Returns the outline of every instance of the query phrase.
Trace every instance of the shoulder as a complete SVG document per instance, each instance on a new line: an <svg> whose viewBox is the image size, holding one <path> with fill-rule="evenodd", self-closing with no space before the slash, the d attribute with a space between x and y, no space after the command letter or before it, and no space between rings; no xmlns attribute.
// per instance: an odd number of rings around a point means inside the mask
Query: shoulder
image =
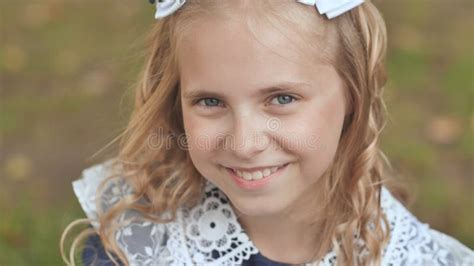
<svg viewBox="0 0 474 266"><path fill-rule="evenodd" d="M98 220L99 212L105 211L116 203L122 198L129 194L133 193L132 187L126 183L124 179L120 177L120 169L117 169L114 164L115 160L110 158L109 160L92 166L83 170L79 178L72 183L74 192L82 208L94 227L98 227L99 225L96 221ZM117 175L118 178L108 180L108 178L113 175Z"/></svg>
<svg viewBox="0 0 474 266"><path fill-rule="evenodd" d="M429 229L429 233L434 242L440 247L440 250L445 250L449 255L449 260L455 262L455 265L474 265L474 251L464 245L454 238L450 236L438 231L433 229Z"/></svg>
<svg viewBox="0 0 474 266"><path fill-rule="evenodd" d="M114 262L109 258L104 248L98 235L91 235L87 240L85 244L84 248L82 252L82 265L107 266L115 266ZM123 265L117 257L114 257L115 260L121 264L118 265Z"/></svg>
<svg viewBox="0 0 474 266"><path fill-rule="evenodd" d="M407 209L390 194L388 190L384 190L382 196L382 207L388 219L390 227L390 239L385 251L382 265L474 265L474 252L450 236L430 228L429 225L420 221Z"/></svg>
<svg viewBox="0 0 474 266"><path fill-rule="evenodd" d="M115 167L113 160L109 160L99 164L97 164L83 170L79 178L72 183L74 192L77 197L80 204L86 215L90 220L92 226L96 229L100 228L99 217L102 212L112 207L125 197L133 193L133 189L120 175L120 169ZM119 227L115 234L115 238L117 243L131 264L143 265L152 258L155 262L168 257L169 253L166 248L168 238L168 225L161 223L154 223L145 219L142 214L135 210L127 209L117 219ZM88 244L96 250L101 250L102 244L98 240L93 237L88 239ZM83 256L90 255L93 250L84 249ZM108 180L111 175L116 175L116 178Z"/></svg>

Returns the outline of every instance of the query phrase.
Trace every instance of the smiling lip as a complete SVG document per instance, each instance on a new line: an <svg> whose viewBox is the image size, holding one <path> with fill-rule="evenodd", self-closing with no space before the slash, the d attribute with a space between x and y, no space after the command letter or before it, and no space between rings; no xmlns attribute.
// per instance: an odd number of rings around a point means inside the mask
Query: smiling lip
<svg viewBox="0 0 474 266"><path fill-rule="evenodd" d="M226 167L235 171L239 171L244 172L244 171L248 172L261 171L265 169L269 169L275 167L280 167L284 165L285 164L281 164L277 165L268 166L258 167L250 168L232 167Z"/></svg>
<svg viewBox="0 0 474 266"><path fill-rule="evenodd" d="M257 190L262 188L268 185L270 181L279 176L284 172L289 164L289 163L282 165L277 171L276 171L268 176L265 177L259 180L254 180L248 181L241 177L237 176L235 172L230 168L225 167L228 173L229 173L231 177L239 187L248 190Z"/></svg>

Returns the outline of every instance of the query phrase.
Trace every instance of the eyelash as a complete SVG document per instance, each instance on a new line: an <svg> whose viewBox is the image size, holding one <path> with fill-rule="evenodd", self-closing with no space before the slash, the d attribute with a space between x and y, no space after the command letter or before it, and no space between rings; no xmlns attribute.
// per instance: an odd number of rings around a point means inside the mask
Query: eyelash
<svg viewBox="0 0 474 266"><path fill-rule="evenodd" d="M296 101L298 101L298 99L294 96L287 94L278 94L274 96L270 99L274 99L281 96L290 96L292 100L292 101L286 104L277 104L275 105L283 106L288 105ZM194 104L197 105L198 105L200 101L208 99L215 99L219 101L217 98L207 97L205 98L201 98L195 101ZM200 105L201 107L205 108L209 108L218 107L216 106Z"/></svg>

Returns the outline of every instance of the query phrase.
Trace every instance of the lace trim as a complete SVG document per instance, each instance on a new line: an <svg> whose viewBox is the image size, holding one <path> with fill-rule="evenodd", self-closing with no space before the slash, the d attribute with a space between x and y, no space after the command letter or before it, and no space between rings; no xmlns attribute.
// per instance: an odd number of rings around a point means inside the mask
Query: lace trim
<svg viewBox="0 0 474 266"><path fill-rule="evenodd" d="M240 264L258 251L239 224L226 196L216 187L208 181L201 203L190 209L178 209L176 221L166 224L152 223L143 219L140 213L131 210L124 213L120 218L123 225L116 235L118 243L126 255L131 265L233 265ZM429 226L420 222L383 187L381 206L389 221L391 237L383 252L382 265L474 265L474 252L452 238L429 228ZM105 210L132 192L131 187L124 182L114 182L108 185L98 203L95 193L100 183L107 176L110 160L102 164L84 170L80 179L73 182L74 191L87 216L93 220L92 225L98 229L97 218L98 214L96 202ZM335 265L337 258L335 252L331 251L321 261L306 265L318 265L322 266Z"/></svg>
<svg viewBox="0 0 474 266"><path fill-rule="evenodd" d="M460 244L456 246L453 245L451 249L445 248L440 245L439 237L437 235L441 233L429 228L428 224L422 223L414 216L384 188L384 194L381 194L384 198L386 213L390 222L391 232L391 238L385 251L383 258L382 265L412 265L416 266L429 265L447 266L456 265L466 265L473 262L474 252L461 244L452 238L443 234L441 234L447 238ZM456 251L463 249L463 256L456 255Z"/></svg>
<svg viewBox="0 0 474 266"><path fill-rule="evenodd" d="M177 250L174 254L178 256L183 262L187 260L180 257L187 257L191 258L192 263L207 265L233 265L240 264L247 259L253 254L257 254L258 250L251 242L238 222L225 195L216 187L209 182L205 189L205 195L199 205L189 210L181 208L179 220L171 226L172 232L177 232L180 237L172 237L169 242L169 245ZM188 251L187 256L181 255L184 246Z"/></svg>

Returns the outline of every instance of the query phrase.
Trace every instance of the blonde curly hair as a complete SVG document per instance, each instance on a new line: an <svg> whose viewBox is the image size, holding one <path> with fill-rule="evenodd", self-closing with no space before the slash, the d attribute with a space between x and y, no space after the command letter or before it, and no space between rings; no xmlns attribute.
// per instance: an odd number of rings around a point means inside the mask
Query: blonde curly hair
<svg viewBox="0 0 474 266"><path fill-rule="evenodd" d="M279 8L276 1L255 1L244 1L243 7L253 12L262 11L257 20L265 18L272 19L272 23L301 25L302 35L315 43L320 36L311 29L316 19L329 31L334 31L336 38L330 48L334 56L332 63L345 83L351 112L345 119L339 145L333 162L321 178L325 201L321 203L326 214L321 233L325 238L316 252L315 258L321 258L331 247L336 249L338 265L371 265L380 263L383 249L389 238L388 222L380 207L381 186L385 185L400 199L404 198L403 189L393 181L395 174L386 157L379 147L379 137L385 125L386 108L382 96L386 79L384 64L387 38L384 20L374 5L369 1L333 20L321 19L313 8ZM164 145L151 147L149 142L151 134L155 136L157 131L176 136L184 133L180 96L180 81L177 58L180 42L186 29L191 28L197 17L204 15L224 15L234 11L229 8L227 1L201 0L189 1L173 15L156 22L147 40L149 52L146 63L136 88L134 109L127 127L112 143L119 141L119 151L114 163L121 168L120 174L108 177L102 185L115 178L123 178L134 188L134 194L126 197L105 212L100 213L98 221L100 227L97 232L91 228L85 230L75 237L67 255L64 245L68 232L79 224L89 224L89 219L80 219L70 224L64 232L61 241L61 253L66 264L74 265L74 257L81 241L91 234L98 234L106 250L128 265L127 260L115 241L114 235L120 226L116 220L125 210L132 209L140 211L146 219L160 223L175 219L177 208L194 206L201 197L204 181L202 177L193 165L187 151L183 149L176 138ZM354 246L354 234L364 241L365 247ZM154 215L166 212L173 214L168 219ZM360 256L364 248L368 256Z"/></svg>

